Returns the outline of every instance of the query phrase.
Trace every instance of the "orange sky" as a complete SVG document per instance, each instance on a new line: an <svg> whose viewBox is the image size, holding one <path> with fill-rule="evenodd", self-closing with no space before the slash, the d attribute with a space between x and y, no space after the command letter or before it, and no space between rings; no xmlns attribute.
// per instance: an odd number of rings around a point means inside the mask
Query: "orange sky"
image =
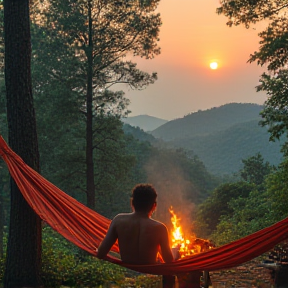
<svg viewBox="0 0 288 288"><path fill-rule="evenodd" d="M246 63L250 54L258 49L259 38L257 34L261 31L260 27L247 29L241 26L229 28L226 24L226 17L215 14L218 6L218 0L161 0L159 8L163 24L160 30L160 40L161 54L152 60L136 59L140 69L149 72L158 72L158 79L156 83L142 91L124 90L131 101L130 109L132 112L129 116L148 115L169 120L182 117L192 112L217 107L226 103L234 102L263 104L266 98L264 93L256 93L255 88L258 83L259 77L264 70L255 63L251 64ZM209 63L216 60L220 67L216 70L210 70Z"/></svg>

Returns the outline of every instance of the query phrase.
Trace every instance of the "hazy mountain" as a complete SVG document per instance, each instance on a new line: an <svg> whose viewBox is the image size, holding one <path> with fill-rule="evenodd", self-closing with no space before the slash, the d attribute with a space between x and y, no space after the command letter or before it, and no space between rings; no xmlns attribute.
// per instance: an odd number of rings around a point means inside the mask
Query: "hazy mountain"
<svg viewBox="0 0 288 288"><path fill-rule="evenodd" d="M182 118L176 119L168 122L152 131L151 134L156 137L165 140L179 139L189 137L194 137L198 135L208 135L228 128L235 124L260 119L259 113L263 108L263 106L255 104L248 104L232 103L217 107L208 110L200 111L190 114Z"/></svg>
<svg viewBox="0 0 288 288"><path fill-rule="evenodd" d="M128 124L134 127L138 127L142 129L147 132L148 131L152 131L169 121L166 120L151 116L145 115L138 115L140 116L135 116L121 119L123 123Z"/></svg>
<svg viewBox="0 0 288 288"><path fill-rule="evenodd" d="M139 140L142 142L149 142L152 144L156 144L159 140L157 139L152 135L146 132L142 129L140 127L136 127L132 126L129 124L124 124L123 126L123 130L125 134L129 134L133 135L134 138Z"/></svg>
<svg viewBox="0 0 288 288"><path fill-rule="evenodd" d="M170 121L155 129L151 134L158 139L162 139L170 146L177 147L181 147L194 152L205 165L210 172L217 174L230 174L236 172L242 168L242 160L255 155L256 153L260 152L265 160L274 165L278 165L282 160L282 155L280 152L280 142L269 142L269 134L265 127L261 127L258 123L261 118L259 114L263 106L255 104L247 104L233 103L210 109L190 114L182 118Z"/></svg>
<svg viewBox="0 0 288 288"><path fill-rule="evenodd" d="M237 172L243 167L242 160L255 155L256 153L260 152L265 160L272 164L277 166L282 160L282 155L280 152L280 142L269 142L269 137L270 135L265 128L258 125L259 120L254 120L245 122L233 125L227 129L206 135L201 135L173 140L168 143L174 147L181 147L194 152L203 162L209 171L215 174L229 174Z"/></svg>

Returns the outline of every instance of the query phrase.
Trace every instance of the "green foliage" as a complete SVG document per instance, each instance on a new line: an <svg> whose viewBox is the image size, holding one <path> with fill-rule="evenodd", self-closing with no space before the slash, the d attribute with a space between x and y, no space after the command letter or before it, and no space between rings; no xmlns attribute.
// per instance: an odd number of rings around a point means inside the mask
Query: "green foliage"
<svg viewBox="0 0 288 288"><path fill-rule="evenodd" d="M199 203L207 197L207 193L217 185L219 184L220 180L209 173L201 160L192 152L179 148L171 148L162 141L145 132L139 128L135 128L130 126L124 125L123 128L126 134L130 135L134 138L133 147L138 142L142 146L142 150L146 146L149 150L147 148L143 158L143 151L136 152L135 155L140 156L143 161L143 167L146 167L146 174L150 175L159 176L162 178L161 174L167 174L167 179L163 180L167 182L169 177L176 179L181 175L186 180L192 182L192 190L187 190L186 196L194 203ZM160 180L155 179L156 183ZM178 173L179 175L177 175L177 169L179 169ZM133 148L130 145L129 149ZM156 173L155 171L160 171Z"/></svg>
<svg viewBox="0 0 288 288"><path fill-rule="evenodd" d="M180 149L179 150L163 148L157 148L153 147L150 154L147 162L145 168L148 183L153 183L157 191L159 204L155 213L154 216L165 223L171 223L169 209L172 205L180 218L187 219L189 230L192 222L195 205L202 202L208 195L208 191L217 186L219 182L208 172L202 162L196 157Z"/></svg>
<svg viewBox="0 0 288 288"><path fill-rule="evenodd" d="M286 13L282 15L274 18L265 31L259 34L261 38L261 44L259 51L254 53L251 57L249 61L256 61L261 65L266 65L269 73L262 73L260 80L261 84L257 86L257 91L263 91L268 94L269 98L265 102L265 106L261 115L263 119L261 122L262 126L266 126L271 135L269 140L274 141L277 139L285 139L285 143L283 146L282 151L286 156L288 152L287 132L288 128L287 103L288 105L287 96L287 72L288 54L287 43L288 37L287 18ZM285 137L281 137L284 133ZM285 9L287 13L287 8L285 8Z"/></svg>
<svg viewBox="0 0 288 288"><path fill-rule="evenodd" d="M42 280L45 287L59 287L63 285L74 287L94 287L110 283L114 283L120 286L124 280L124 269L120 267L97 259L91 256L86 255L80 251L74 246L48 227L43 230L43 241L42 264Z"/></svg>
<svg viewBox="0 0 288 288"><path fill-rule="evenodd" d="M37 95L35 103L38 122L38 129L42 174L60 188L81 202L86 203L86 196L85 155L86 151L85 130L85 122L82 115L77 108L77 101L67 92L66 96L58 97L57 89L48 92L49 98L45 97L42 93ZM135 162L134 156L126 147L127 143L122 128L122 123L118 117L109 112L109 115L102 113L94 117L93 126L94 134L93 139L94 147L95 177L96 202L98 211L109 217L113 217L115 212L122 209L121 203L117 203L117 199L121 198L114 195L126 194L127 188L128 175ZM60 108L65 102L67 103L64 110ZM107 208L107 202L112 204Z"/></svg>
<svg viewBox="0 0 288 288"><path fill-rule="evenodd" d="M111 218L121 211L129 211L129 201L131 186L131 171L136 163L136 157L132 150L127 147L129 145L125 135L122 129L122 123L119 118L107 117L98 117L95 130L100 132L95 134L95 138L94 143L98 143L94 158L96 163L95 170L96 200L96 210L107 217ZM109 137L107 137L107 131L109 131Z"/></svg>
<svg viewBox="0 0 288 288"><path fill-rule="evenodd" d="M144 275L140 275L137 277L133 279L135 279L134 283L134 287L137 288L156 288L161 287L162 283L162 276L148 275L150 274L146 275L142 274Z"/></svg>
<svg viewBox="0 0 288 288"><path fill-rule="evenodd" d="M288 182L288 163L287 159L279 166L279 170L269 176L266 182L267 192L268 197L270 202L270 209L269 213L271 218L273 222L279 221L288 215L288 208L287 204L288 198L287 188Z"/></svg>
<svg viewBox="0 0 288 288"><path fill-rule="evenodd" d="M83 175L84 166L83 161L83 152L85 155L85 140L83 135L85 132L85 127L74 98L68 93L64 93L65 97L59 97L60 90L57 91L57 85L45 94L45 89L43 94L36 94L35 101L35 107L37 119L37 124L41 165L41 172L43 176L47 178L65 191L69 192L76 190L75 187L79 186L79 180ZM65 107L63 110L61 107Z"/></svg>
<svg viewBox="0 0 288 288"><path fill-rule="evenodd" d="M57 82L64 87L70 87L70 91L82 95L82 111L88 109L85 102L88 91L87 79L92 82L93 98L94 105L100 107L101 103L102 92L109 89L114 83L124 83L136 88L143 88L152 83L157 79L156 73L149 74L137 69L136 64L126 60L126 53L130 52L134 55L151 58L159 54L160 50L157 45L159 30L161 24L160 15L155 13L158 4L157 0L147 2L147 5L141 5L139 1L131 1L113 2L88 0L74 1L59 1L51 0L47 6L35 6L33 32L32 38L34 53L33 60L35 64L34 69L35 80L38 88L44 85L51 86L53 82ZM106 103L106 108L111 106L112 96L117 98L117 94L113 96L110 92L110 99ZM93 71L88 72L85 65L92 65Z"/></svg>
<svg viewBox="0 0 288 288"><path fill-rule="evenodd" d="M78 287L93 287L108 284L115 284L121 287L124 282L125 278L124 272L125 270L119 266L114 265L94 258L90 258L86 261L81 263L77 265L78 266L74 269L73 278L73 286ZM67 283L71 285L71 281Z"/></svg>
<svg viewBox="0 0 288 288"><path fill-rule="evenodd" d="M271 170L269 175L263 179L263 183L259 183L246 197L241 196L230 200L227 205L230 212L228 215L225 213L221 213L218 223L211 236L218 246L235 240L269 226L287 217L288 213L287 202L288 198L287 189L288 172L287 160L285 160L275 172L275 170ZM255 174L253 170L251 174Z"/></svg>
<svg viewBox="0 0 288 288"><path fill-rule="evenodd" d="M107 66L107 57L118 56L124 55L126 51L130 51L135 55L149 58L159 53L159 49L155 43L158 39L159 27L161 23L159 15L155 13L159 0L145 1L147 5L141 5L141 1L117 1L113 2L101 1L93 1L81 0L76 3L73 1L57 1L51 0L49 8L45 11L45 16L41 21L50 28L55 27L60 30L67 32L63 37L71 46L75 45L80 50L86 53L85 48L87 48L90 35L89 34L87 17L91 17L89 14L89 6L92 7L92 23L93 34L96 38L90 40L94 41L95 57L95 62L100 66Z"/></svg>
<svg viewBox="0 0 288 288"><path fill-rule="evenodd" d="M96 210L110 219L122 211L130 211L129 199L132 187L138 183L150 182L155 184L164 199L166 194L171 196L163 208L168 215L168 209L173 202L170 198L175 198L172 187L179 187L185 199L193 203L199 203L207 197L209 192L220 182L208 172L203 164L195 155L180 149L176 150L164 148L161 143L152 136L137 128L128 130L124 128L126 134L123 133L122 124L117 117L101 115L96 118L94 126L95 132L94 137L95 149L94 158L95 162ZM85 203L85 156L85 141L82 137L84 126L78 114L74 114L72 109L71 115L59 112L60 121L57 121L56 113L49 101L53 103L58 101L56 95L51 93L51 99L43 99L47 106L46 111L42 110L41 97L37 99L38 122L42 169L42 174L56 185L77 199ZM150 138L154 139L151 146ZM175 182L172 186L168 183Z"/></svg>
<svg viewBox="0 0 288 288"><path fill-rule="evenodd" d="M221 217L225 216L229 219L233 214L233 206L229 203L234 199L236 199L240 197L244 199L248 197L251 191L255 190L255 185L250 184L245 182L238 182L236 183L226 183L221 185L215 189L212 193L203 203L199 205L198 210L197 220L201 223L206 223L206 236L210 234L214 231L221 220Z"/></svg>
<svg viewBox="0 0 288 288"><path fill-rule="evenodd" d="M256 61L258 65L262 66L267 63L267 67L268 71L277 71L286 65L288 61L288 57L287 40L288 34L287 19L286 15L281 15L283 16L274 17L272 22L270 22L267 28L259 34L260 39L260 47L259 51L254 52L254 54L250 56L249 62L253 62ZM287 7L285 10L287 11Z"/></svg>
<svg viewBox="0 0 288 288"><path fill-rule="evenodd" d="M3 256L5 257L0 257L0 283L2 283L4 278L5 262L5 258L7 257Z"/></svg>
<svg viewBox="0 0 288 288"><path fill-rule="evenodd" d="M260 0L248 1L237 0L233 1L221 1L221 7L217 9L218 13L226 16L229 20L227 23L228 26L243 24L247 27L252 23L261 21L268 25L266 29L258 34L260 38L259 42L260 46L259 50L250 56L249 63L256 61L258 65L264 65L268 68L268 73L263 73L260 79L261 84L257 87L257 91L265 91L269 97L265 102L265 106L262 115L263 120L261 122L262 126L268 127L269 131L271 135L270 140L275 141L275 139L279 139L281 135L286 134L286 142L282 150L286 156L288 152L287 135L288 122L287 118L287 70L288 56L287 41L288 37L287 16L287 1L277 0Z"/></svg>
<svg viewBox="0 0 288 288"><path fill-rule="evenodd" d="M228 19L227 25L231 27L233 25L238 26L236 25L244 24L247 29L250 25L256 23L265 19L269 19L278 14L282 9L286 9L286 1L280 0L251 0L247 1L237 0L221 0L221 7L217 8L217 13L226 16Z"/></svg>
<svg viewBox="0 0 288 288"><path fill-rule="evenodd" d="M182 149L168 148L163 142L153 138L150 145L151 136L138 128L124 126L125 132L128 138L129 148L136 156L136 165L133 169L133 174L134 184L146 182L153 183L158 192L159 204L154 217L166 223L171 223L169 209L172 205L182 219L187 219L187 227L191 228L192 219L194 219L195 204L200 203L208 197L209 192L217 186L222 181L209 173L200 159L193 154Z"/></svg>
<svg viewBox="0 0 288 288"><path fill-rule="evenodd" d="M75 257L67 251L62 251L57 247L57 243L51 243L55 238L53 239L46 239L43 241L42 266L42 271L41 275L43 282L46 287L58 287L65 283L66 279L71 278L71 273L75 265Z"/></svg>
<svg viewBox="0 0 288 288"><path fill-rule="evenodd" d="M73 269L75 269L77 262L77 255L75 249L73 252L73 246L48 226L43 229L42 250L42 273L41 275L44 285L48 287L58 287L63 284L64 280L71 278Z"/></svg>
<svg viewBox="0 0 288 288"><path fill-rule="evenodd" d="M266 193L254 190L245 198L240 197L231 200L228 205L231 211L230 215L222 215L218 224L215 231L212 233L211 237L215 242L218 246L236 240L245 236L253 233L259 230L269 226L273 223L269 214L269 202Z"/></svg>
<svg viewBox="0 0 288 288"><path fill-rule="evenodd" d="M235 174L242 166L242 160L252 156L259 152L265 160L277 166L282 160L282 156L280 152L281 147L279 142L275 143L269 143L269 133L263 128L258 125L258 120L256 120L232 126L228 129L212 134L204 136L177 140L172 142L174 145L180 146L194 151L204 163L208 170L215 175Z"/></svg>
<svg viewBox="0 0 288 288"><path fill-rule="evenodd" d="M287 86L288 76L288 72L285 68L278 71L277 75L274 76L264 73L260 79L261 85L257 86L259 91L265 91L269 96L265 103L264 111L261 113L263 120L261 121L261 125L267 127L270 134L270 140L273 141L284 138L287 139L288 122L287 111L287 95L288 91ZM282 150L287 157L288 151L288 147L287 142L284 145Z"/></svg>
<svg viewBox="0 0 288 288"><path fill-rule="evenodd" d="M158 143L156 142L160 140L158 140L152 135L143 131L142 129L138 127L134 127L128 124L124 124L123 126L123 130L125 134L130 135L128 134L133 135L134 138L137 139L142 142L148 142L152 144Z"/></svg>
<svg viewBox="0 0 288 288"><path fill-rule="evenodd" d="M134 165L134 156L127 151L120 119L128 114L129 100L125 98L123 92L109 90L112 85L122 83L127 84L136 89L146 87L157 79L156 73L148 74L137 69L136 64L126 59L126 53L131 52L135 55L150 58L160 53L157 43L161 16L155 13L158 1L147 1L144 6L139 1L115 2L85 0L77 1L52 1L48 5L41 7L41 2L33 6L34 15L32 29L33 58L32 65L36 111L39 118L39 136L44 175L51 175L51 181L84 203L86 197L88 205L94 208L94 194L96 190L97 208L111 216L121 205L117 208L115 199L125 198L130 167ZM111 204L108 208L107 201Z"/></svg>
<svg viewBox="0 0 288 288"><path fill-rule="evenodd" d="M0 283L2 283L4 278L5 265L6 257L7 240L7 236L5 233L3 236L2 234L3 240L3 253L4 251L3 255L0 255Z"/></svg>
<svg viewBox="0 0 288 288"><path fill-rule="evenodd" d="M109 287L113 285L120 287L151 288L158 288L161 283L161 276L141 274L133 271L128 270L118 265L115 265L88 255L70 243L57 233L53 231L50 227L46 226L43 229L42 267L42 272L41 276L44 287L59 287L63 286L74 287ZM0 258L0 282L2 284L5 266L5 253L4 256ZM5 243L6 246L7 237L4 237Z"/></svg>
<svg viewBox="0 0 288 288"><path fill-rule="evenodd" d="M264 159L273 165L278 165L282 160L281 147L282 141L274 143L269 141L269 133L266 127L262 127L258 124L261 119L259 114L262 110L263 106L252 104L241 104L231 103L220 107L193 113L182 118L171 121L153 131L152 136L166 140L167 145L177 148L182 148L189 151L193 151L205 165L208 171L218 176L232 175L242 168L242 159L245 159L260 152Z"/></svg>
<svg viewBox="0 0 288 288"><path fill-rule="evenodd" d="M264 182L265 177L272 172L273 168L267 160L264 164L264 159L262 155L259 153L255 154L257 155L252 156L247 159L243 159L242 162L244 166L242 170L240 170L240 174L243 180L248 182L249 183L259 185L263 184Z"/></svg>
<svg viewBox="0 0 288 288"><path fill-rule="evenodd" d="M120 266L112 264L106 261L100 260L94 257L88 255L81 251L63 238L49 227L45 227L43 231L42 276L43 283L45 287L58 287L62 286L77 287L97 287L102 286L107 287L113 284L119 287L126 287L129 285L136 288L155 288L160 286L161 277L159 276L140 274L126 269ZM2 258L0 261L0 266L1 264Z"/></svg>

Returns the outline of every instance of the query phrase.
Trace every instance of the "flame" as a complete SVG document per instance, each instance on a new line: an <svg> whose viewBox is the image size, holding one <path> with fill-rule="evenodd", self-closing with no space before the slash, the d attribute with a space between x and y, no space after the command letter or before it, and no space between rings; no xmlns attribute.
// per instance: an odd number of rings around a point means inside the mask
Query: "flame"
<svg viewBox="0 0 288 288"><path fill-rule="evenodd" d="M174 248L178 246L180 243L180 245L182 244L184 240L182 230L178 223L181 219L177 217L172 208L172 205L171 208L169 210L170 213L172 217L171 216L171 221L173 225L174 230L172 232L173 237L172 240L172 248Z"/></svg>
<svg viewBox="0 0 288 288"><path fill-rule="evenodd" d="M189 239L185 239L180 222L181 218L178 218L173 209L171 205L169 211L171 215L171 222L173 226L171 243L172 241L172 252L174 252L174 258L176 259L185 257L191 255L206 251L213 248L215 246L208 240L203 239L199 238L196 238L195 235L189 237Z"/></svg>

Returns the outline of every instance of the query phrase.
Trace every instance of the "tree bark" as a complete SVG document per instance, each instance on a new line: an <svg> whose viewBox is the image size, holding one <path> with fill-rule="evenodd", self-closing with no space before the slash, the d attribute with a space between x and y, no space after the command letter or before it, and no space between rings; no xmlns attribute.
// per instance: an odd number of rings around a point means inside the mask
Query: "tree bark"
<svg viewBox="0 0 288 288"><path fill-rule="evenodd" d="M0 195L0 258L4 257L3 256L3 251L4 253L3 247L4 227L4 213L3 196L3 191L1 188Z"/></svg>
<svg viewBox="0 0 288 288"><path fill-rule="evenodd" d="M87 113L86 118L87 116L86 123L86 178L87 200L87 206L94 210L95 208L95 190L94 171L93 148L93 91L92 87L93 71L93 51L92 18L92 4L90 0L88 3L89 34L89 45L87 51L88 64L87 71Z"/></svg>
<svg viewBox="0 0 288 288"><path fill-rule="evenodd" d="M39 171L39 157L35 114L33 103L31 76L31 44L29 10L29 0L4 0L4 24L5 46L5 79L7 103L7 109L9 145L15 152L21 156L26 163L34 169ZM14 181L11 179L11 201L10 220L7 253L6 267L4 277L4 288L27 287L37 287L41 286L40 274L41 264L41 223L40 219L27 204Z"/></svg>

